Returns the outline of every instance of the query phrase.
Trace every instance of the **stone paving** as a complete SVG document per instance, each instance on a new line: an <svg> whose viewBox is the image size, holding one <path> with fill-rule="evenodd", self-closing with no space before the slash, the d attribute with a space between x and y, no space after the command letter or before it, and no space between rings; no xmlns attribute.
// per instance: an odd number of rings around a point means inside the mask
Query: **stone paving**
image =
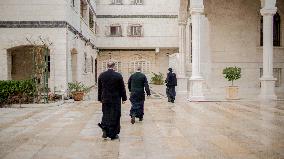
<svg viewBox="0 0 284 159"><path fill-rule="evenodd" d="M120 140L103 140L101 131L97 125L102 116L100 103L96 102L79 102L57 106L37 108L6 108L0 109L0 158L7 159L125 159L284 159L284 101L266 103L252 102L208 102L190 103L183 100L178 101L174 104L168 103L166 99L152 98L146 100L145 107L145 120L134 124L130 124L129 112L130 106L129 100L123 107L121 122L122 126Z"/></svg>

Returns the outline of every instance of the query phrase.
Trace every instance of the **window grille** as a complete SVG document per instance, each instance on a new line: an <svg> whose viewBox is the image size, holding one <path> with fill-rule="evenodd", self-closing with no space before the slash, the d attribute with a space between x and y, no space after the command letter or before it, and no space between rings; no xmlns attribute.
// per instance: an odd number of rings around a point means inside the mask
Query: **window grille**
<svg viewBox="0 0 284 159"><path fill-rule="evenodd" d="M128 27L128 36L129 36L141 37L142 35L142 30L143 32L142 27L141 25L132 25Z"/></svg>
<svg viewBox="0 0 284 159"><path fill-rule="evenodd" d="M143 4L143 0L135 0L135 4Z"/></svg>
<svg viewBox="0 0 284 159"><path fill-rule="evenodd" d="M119 61L111 61L115 63L115 69L114 67L115 71L116 71L120 73L122 73L122 63ZM108 68L107 67L107 63L110 61L103 61L101 67L101 72L103 72L107 70Z"/></svg>
<svg viewBox="0 0 284 159"><path fill-rule="evenodd" d="M150 74L150 72L151 66L150 61L144 60L137 60L135 61L131 61L128 70L129 68L129 73L131 74L135 72L137 67L140 66L141 66L141 72L145 74Z"/></svg>
<svg viewBox="0 0 284 159"><path fill-rule="evenodd" d="M122 0L112 0L112 3L111 4L121 5L122 4Z"/></svg>

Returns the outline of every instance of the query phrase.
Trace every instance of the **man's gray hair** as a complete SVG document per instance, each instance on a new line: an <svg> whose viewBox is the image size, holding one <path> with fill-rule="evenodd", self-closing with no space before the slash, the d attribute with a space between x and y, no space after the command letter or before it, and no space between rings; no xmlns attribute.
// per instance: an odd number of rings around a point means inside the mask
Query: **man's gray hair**
<svg viewBox="0 0 284 159"><path fill-rule="evenodd" d="M107 64L107 67L110 68L114 68L115 66L115 62L111 61L110 60Z"/></svg>

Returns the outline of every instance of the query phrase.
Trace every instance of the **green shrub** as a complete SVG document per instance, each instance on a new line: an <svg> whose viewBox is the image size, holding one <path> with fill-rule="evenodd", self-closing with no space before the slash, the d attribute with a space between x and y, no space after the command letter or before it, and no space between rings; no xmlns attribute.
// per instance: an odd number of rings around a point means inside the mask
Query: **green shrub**
<svg viewBox="0 0 284 159"><path fill-rule="evenodd" d="M35 84L33 80L8 80L4 81L0 81L0 105L8 104L27 103L31 102L35 93L36 88Z"/></svg>
<svg viewBox="0 0 284 159"><path fill-rule="evenodd" d="M154 84L159 85L163 85L164 83L164 76L160 71L159 74L157 74L153 72L152 71L153 76L151 78L151 83Z"/></svg>
<svg viewBox="0 0 284 159"><path fill-rule="evenodd" d="M233 81L238 79L241 78L241 68L237 67L225 67L227 68L223 69L223 72L224 76L227 80L232 82L232 87L233 85Z"/></svg>

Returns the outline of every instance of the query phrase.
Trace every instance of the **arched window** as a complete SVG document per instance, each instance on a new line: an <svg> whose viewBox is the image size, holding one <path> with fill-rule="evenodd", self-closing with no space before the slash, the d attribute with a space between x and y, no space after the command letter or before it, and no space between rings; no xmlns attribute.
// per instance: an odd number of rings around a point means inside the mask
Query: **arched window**
<svg viewBox="0 0 284 159"><path fill-rule="evenodd" d="M150 66L150 61L144 60L143 59L139 60L131 61L129 67L130 65L129 69L129 73L131 74L134 73L137 66L141 66L141 70L142 68L141 72L145 74L150 74L151 64Z"/></svg>
<svg viewBox="0 0 284 159"><path fill-rule="evenodd" d="M122 63L119 61L113 60L111 61L115 63L115 69L114 67L115 71L116 71L120 73L122 73ZM103 61L101 67L101 72L103 72L107 70L107 63L110 61Z"/></svg>
<svg viewBox="0 0 284 159"><path fill-rule="evenodd" d="M280 46L281 33L280 32L281 28L280 30L280 26L281 20L280 22L280 17L279 13L276 13L273 18L273 46ZM263 16L261 16L260 25L260 46L263 46Z"/></svg>

